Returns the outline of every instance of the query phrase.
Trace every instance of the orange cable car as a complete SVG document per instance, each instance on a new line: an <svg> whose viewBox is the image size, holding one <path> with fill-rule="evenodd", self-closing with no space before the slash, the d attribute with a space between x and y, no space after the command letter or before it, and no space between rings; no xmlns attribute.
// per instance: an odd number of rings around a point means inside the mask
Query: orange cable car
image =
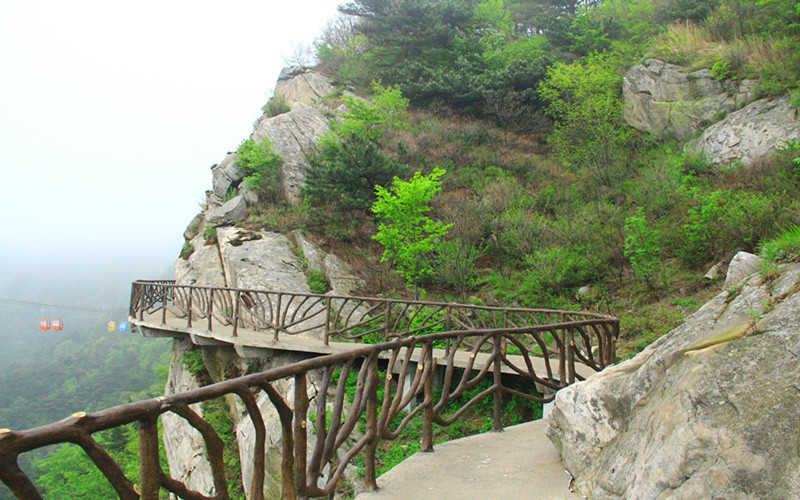
<svg viewBox="0 0 800 500"><path fill-rule="evenodd" d="M51 326L52 330L56 330L58 331L63 330L63 322L61 318L53 318Z"/></svg>
<svg viewBox="0 0 800 500"><path fill-rule="evenodd" d="M45 318L40 320L39 325L40 330L44 331L45 330L50 330L51 326L50 327L50 322L49 320Z"/></svg>
<svg viewBox="0 0 800 500"><path fill-rule="evenodd" d="M117 331L116 330L116 323L113 321L109 321L107 327L109 332Z"/></svg>

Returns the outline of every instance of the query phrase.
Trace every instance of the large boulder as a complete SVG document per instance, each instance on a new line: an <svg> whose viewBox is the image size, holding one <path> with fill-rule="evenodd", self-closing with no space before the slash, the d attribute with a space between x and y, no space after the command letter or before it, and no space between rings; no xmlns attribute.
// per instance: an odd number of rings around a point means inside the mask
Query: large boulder
<svg viewBox="0 0 800 500"><path fill-rule="evenodd" d="M791 106L788 95L777 98L763 99L753 102L744 108L729 115L724 119L706 129L700 137L688 143L686 147L688 151L703 155L710 161L717 164L726 164L738 162L747 167L762 159L768 158L775 153L777 149L789 141L800 138L800 124L797 107Z"/></svg>
<svg viewBox="0 0 800 500"><path fill-rule="evenodd" d="M579 492L594 499L800 498L800 433L797 428L800 403L800 264L782 265L778 278L765 282L760 275L753 275L739 288L722 292L679 326L633 358L558 392L547 434L558 448Z"/></svg>
<svg viewBox="0 0 800 500"><path fill-rule="evenodd" d="M291 66L282 70L274 91L274 95L283 97L290 109L307 108L320 106L322 98L334 92L335 88L327 77L315 71L302 68L298 66ZM261 109L266 112L266 107Z"/></svg>
<svg viewBox="0 0 800 500"><path fill-rule="evenodd" d="M239 195L230 199L220 206L211 208L206 212L206 218L208 225L216 227L226 225L230 225L245 219L247 215L247 204L243 195Z"/></svg>
<svg viewBox="0 0 800 500"><path fill-rule="evenodd" d="M288 202L295 204L300 201L300 191L305 183L305 175L309 165L307 158L311 152L314 143L329 130L328 121L320 110L313 108L299 108L273 117L263 116L256 122L254 131L251 138L257 142L267 137L271 142L273 151L280 155L283 160L279 171L283 195Z"/></svg>
<svg viewBox="0 0 800 500"><path fill-rule="evenodd" d="M232 189L239 186L245 175L238 167L237 162L237 154L234 152L228 152L222 162L212 166L212 193L209 197L210 205L220 205Z"/></svg>
<svg viewBox="0 0 800 500"><path fill-rule="evenodd" d="M623 96L624 100L623 117L629 125L640 130L656 134L669 134L680 140L691 138L726 114L735 111L753 100L755 95L755 84L752 80L719 82L708 69L688 72L684 68L655 59L648 59L643 63L632 68L623 79Z"/></svg>

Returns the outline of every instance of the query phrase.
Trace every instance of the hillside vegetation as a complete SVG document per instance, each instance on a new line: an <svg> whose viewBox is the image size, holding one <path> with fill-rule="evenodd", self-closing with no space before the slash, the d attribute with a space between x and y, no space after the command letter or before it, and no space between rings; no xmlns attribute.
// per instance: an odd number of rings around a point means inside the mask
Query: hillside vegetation
<svg viewBox="0 0 800 500"><path fill-rule="evenodd" d="M604 2L469 0L359 0L341 5L342 17L330 23L316 44L317 69L331 76L339 86L370 98L370 104L335 93L325 99L346 103L348 112L322 141L312 159L303 208L266 200L252 212L249 224L282 231L300 226L318 235L329 248L346 257L369 282L370 293L412 295L416 284L428 298L604 311L622 317L622 356L630 355L676 325L722 285L702 276L716 262L727 262L739 249L757 253L765 242L800 223L800 146L789 142L777 156L749 168L713 165L683 152L683 145L668 137L654 137L627 127L622 118L621 81L628 68L652 56L693 69L710 68L719 79L757 78L760 96L790 93L797 106L800 69L800 2L785 0L608 0ZM408 181L416 171L428 175L438 167L446 172L427 215L449 229L418 254L413 279L403 279L381 258L384 250L373 238L381 221L372 213L376 185L388 189L394 176Z"/></svg>

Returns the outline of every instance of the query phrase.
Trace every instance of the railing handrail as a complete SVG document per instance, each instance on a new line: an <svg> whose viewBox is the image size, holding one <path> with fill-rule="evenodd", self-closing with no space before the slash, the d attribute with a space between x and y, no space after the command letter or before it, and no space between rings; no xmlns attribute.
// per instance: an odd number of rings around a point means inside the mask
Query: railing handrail
<svg viewBox="0 0 800 500"><path fill-rule="evenodd" d="M616 317L599 313L584 311L563 310L543 308L508 307L496 306L489 306L473 304L466 304L451 302L425 301L410 299L397 299L378 297L338 295L329 293L323 294L263 289L241 288L215 286L178 284L175 280L135 280L132 285L163 285L169 287L176 287L209 290L221 290L233 292L269 293L309 297L337 299L349 299L369 301L377 301L398 304L406 304L426 306L455 306L460 308L500 312L507 311L541 313L559 313L563 312L573 315L579 315L588 316L599 319L607 319L617 321Z"/></svg>

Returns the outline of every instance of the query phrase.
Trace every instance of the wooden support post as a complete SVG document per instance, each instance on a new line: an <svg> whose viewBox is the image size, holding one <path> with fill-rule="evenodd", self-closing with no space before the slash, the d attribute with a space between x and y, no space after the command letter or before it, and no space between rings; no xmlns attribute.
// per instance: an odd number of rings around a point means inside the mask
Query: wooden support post
<svg viewBox="0 0 800 500"><path fill-rule="evenodd" d="M193 297L193 291L190 287L189 289L188 308L188 320L187 327L190 328L192 327L192 319Z"/></svg>
<svg viewBox="0 0 800 500"><path fill-rule="evenodd" d="M496 333L492 358L494 365L494 372L493 370L495 388L493 394L493 408L494 432L500 432L503 430L502 421L502 416L501 412L502 408L502 367L500 363L500 346L501 336Z"/></svg>
<svg viewBox="0 0 800 500"><path fill-rule="evenodd" d="M569 328L568 332L567 341L567 358L568 380L569 385L575 382L575 357L574 348L575 350L574 332L572 328Z"/></svg>
<svg viewBox="0 0 800 500"><path fill-rule="evenodd" d="M370 436L365 448L365 475L364 479L365 487L368 491L376 491L378 488L376 480L376 451L379 440L377 424L377 387L379 382L378 377L377 355L371 355L369 361L370 366L368 367L366 386L367 396L366 415L367 424L366 431L368 436Z"/></svg>
<svg viewBox="0 0 800 500"><path fill-rule="evenodd" d="M306 478L307 458L307 413L309 402L307 392L307 384L306 373L302 373L294 376L295 384L295 398L293 432L294 430L294 452L295 474L295 486L297 495L301 498L307 497L307 482Z"/></svg>
<svg viewBox="0 0 800 500"><path fill-rule="evenodd" d="M159 496L160 484L159 448L158 437L158 431L156 418L152 418L139 421L139 436L141 496L141 500L158 500Z"/></svg>
<svg viewBox="0 0 800 500"><path fill-rule="evenodd" d="M238 333L239 311L240 293L241 293L238 289L234 295L234 300L235 302L233 312L233 319L232 317L233 325L233 331L232 336L237 338Z"/></svg>
<svg viewBox="0 0 800 500"><path fill-rule="evenodd" d="M425 403L423 426L423 433L421 447L421 451L426 452L433 452L433 420L434 412L433 408L434 404L433 397L433 384L436 371L436 366L433 361L433 349L432 345L427 351L426 357L424 363L429 366L427 378L424 381L424 405Z"/></svg>
<svg viewBox="0 0 800 500"><path fill-rule="evenodd" d="M329 346L330 327L331 319L331 299L324 299L326 302L325 314L324 335L324 345Z"/></svg>
<svg viewBox="0 0 800 500"><path fill-rule="evenodd" d="M208 324L208 331L212 331L213 304L213 289L208 289L208 310L207 314Z"/></svg>

